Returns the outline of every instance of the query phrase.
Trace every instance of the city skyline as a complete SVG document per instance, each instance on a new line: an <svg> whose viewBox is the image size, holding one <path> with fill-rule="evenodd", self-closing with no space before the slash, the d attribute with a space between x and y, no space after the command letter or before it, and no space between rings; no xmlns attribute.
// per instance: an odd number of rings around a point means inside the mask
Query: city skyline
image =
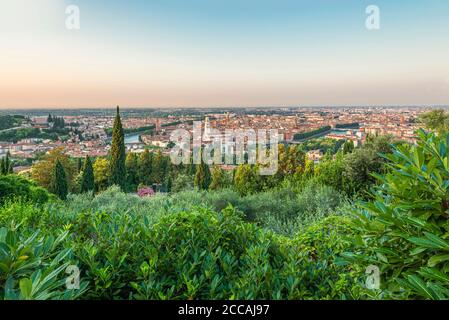
<svg viewBox="0 0 449 320"><path fill-rule="evenodd" d="M344 106L432 106L449 104L449 62L446 56L449 45L442 40L449 30L449 23L445 17L449 4L436 1L410 1L401 4L384 1L348 1L344 3L325 1L188 1L109 1L107 5L100 1L76 1L42 0L30 2L23 0L1 0L0 35L4 39L1 44L0 109L21 108L109 108L114 106L163 108L197 107ZM65 26L66 15L65 10L69 4L80 8L80 30L67 30ZM365 10L371 4L380 8L380 30L368 30L365 25L367 17Z"/></svg>

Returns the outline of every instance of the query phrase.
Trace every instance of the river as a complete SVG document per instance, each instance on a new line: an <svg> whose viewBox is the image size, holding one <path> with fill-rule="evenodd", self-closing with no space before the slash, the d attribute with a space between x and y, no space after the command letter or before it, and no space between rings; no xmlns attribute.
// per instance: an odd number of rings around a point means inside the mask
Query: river
<svg viewBox="0 0 449 320"><path fill-rule="evenodd" d="M140 142L140 134L128 134L130 135L125 135L125 136L124 140L125 144L129 144L138 143Z"/></svg>

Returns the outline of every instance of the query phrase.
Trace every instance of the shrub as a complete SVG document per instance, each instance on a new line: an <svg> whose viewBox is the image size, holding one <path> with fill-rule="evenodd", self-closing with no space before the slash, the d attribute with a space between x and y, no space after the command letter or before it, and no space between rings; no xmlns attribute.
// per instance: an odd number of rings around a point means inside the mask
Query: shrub
<svg viewBox="0 0 449 320"><path fill-rule="evenodd" d="M14 229L0 228L0 300L38 300L61 299L65 300L74 299L80 296L86 291L87 284L83 282L78 290L70 290L66 288L66 277L63 273L70 264L69 256L71 255L70 249L61 248L61 244L67 236L68 232L60 233L56 239L52 236L48 237L40 237L38 232L33 233L30 237L23 237Z"/></svg>
<svg viewBox="0 0 449 320"><path fill-rule="evenodd" d="M0 204L4 203L6 200L10 199L19 198L30 201L34 203L42 204L48 201L53 197L44 189L35 185L34 183L22 177L15 175L8 175L6 176L0 176Z"/></svg>
<svg viewBox="0 0 449 320"><path fill-rule="evenodd" d="M361 232L354 240L360 247L357 252L344 254L349 261L357 261L366 265L377 265L380 269L382 277L382 296L389 298L400 298L449 299L449 225L448 221L449 173L449 135L439 137L420 131L417 145L412 147L400 146L395 147L393 154L389 156L391 172L383 176L377 176L382 183L375 195L375 201L362 204L353 225Z"/></svg>
<svg viewBox="0 0 449 320"><path fill-rule="evenodd" d="M138 190L138 196L142 198L145 197L151 197L155 195L155 193L153 189L149 187L143 187Z"/></svg>

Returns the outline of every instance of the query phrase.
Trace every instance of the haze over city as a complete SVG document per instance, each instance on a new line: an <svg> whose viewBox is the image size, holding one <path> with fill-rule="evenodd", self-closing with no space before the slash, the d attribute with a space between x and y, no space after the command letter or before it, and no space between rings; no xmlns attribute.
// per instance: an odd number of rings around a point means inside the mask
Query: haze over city
<svg viewBox="0 0 449 320"><path fill-rule="evenodd" d="M236 1L173 0L157 1L111 1L1 0L0 23L1 50L0 67L0 108L48 108L112 107L118 104L133 107L208 107L329 105L447 105L449 101L449 77L448 42L444 40L449 30L447 15L449 3L435 0L398 2L380 0L375 3L380 9L380 30L368 30L365 25L367 17L365 10L371 1ZM67 16L65 9L70 4L80 8L80 30L68 30L65 25Z"/></svg>

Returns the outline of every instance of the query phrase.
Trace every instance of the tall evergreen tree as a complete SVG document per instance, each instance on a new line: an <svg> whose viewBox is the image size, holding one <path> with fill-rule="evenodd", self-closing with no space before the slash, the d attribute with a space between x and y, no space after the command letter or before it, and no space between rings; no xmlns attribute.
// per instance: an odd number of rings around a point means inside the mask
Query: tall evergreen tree
<svg viewBox="0 0 449 320"><path fill-rule="evenodd" d="M94 173L92 164L91 160L89 156L86 156L82 172L81 188L81 192L84 193L91 191L93 191L95 188Z"/></svg>
<svg viewBox="0 0 449 320"><path fill-rule="evenodd" d="M83 167L83 162L81 158L78 158L77 163L77 173L80 173L82 171Z"/></svg>
<svg viewBox="0 0 449 320"><path fill-rule="evenodd" d="M0 175L5 175L5 160L6 159L2 158L0 160Z"/></svg>
<svg viewBox="0 0 449 320"><path fill-rule="evenodd" d="M139 162L138 175L138 184L142 183L140 184L148 185L152 184L153 162L153 157L148 150L145 150L140 156Z"/></svg>
<svg viewBox="0 0 449 320"><path fill-rule="evenodd" d="M197 165L197 170L194 179L194 183L195 187L201 190L206 190L208 189L211 182L211 175L209 167L206 163L202 162L201 164Z"/></svg>
<svg viewBox="0 0 449 320"><path fill-rule="evenodd" d="M346 154L352 153L354 150L354 144L352 140L348 140L350 141L346 141L343 146L343 153Z"/></svg>
<svg viewBox="0 0 449 320"><path fill-rule="evenodd" d="M126 171L125 162L126 158L125 152L124 133L121 121L119 108L117 105L117 111L113 127L112 138L111 154L110 167L110 183L113 185L118 185L124 190L126 186Z"/></svg>
<svg viewBox="0 0 449 320"><path fill-rule="evenodd" d="M159 150L156 154L153 160L152 175L151 175L153 183L162 183L163 181L164 169L163 156L161 151Z"/></svg>
<svg viewBox="0 0 449 320"><path fill-rule="evenodd" d="M125 164L126 166L127 180L127 187L129 191L134 191L134 193L137 188L138 182L138 159L136 154L131 152L126 156L126 160Z"/></svg>
<svg viewBox="0 0 449 320"><path fill-rule="evenodd" d="M214 166L211 173L211 183L210 188L211 190L215 190L222 189L225 185L225 175L224 170L219 167L220 166Z"/></svg>
<svg viewBox="0 0 449 320"><path fill-rule="evenodd" d="M173 184L173 181L171 175L169 175L167 182L167 192L171 192Z"/></svg>
<svg viewBox="0 0 449 320"><path fill-rule="evenodd" d="M64 168L58 158L57 160L54 167L52 177L51 190L49 190L60 198L60 199L65 200L67 197L68 191L68 187L66 174Z"/></svg>
<svg viewBox="0 0 449 320"><path fill-rule="evenodd" d="M10 152L8 151L5 157L1 159L0 164L0 175L5 175L12 174L13 172L13 164L11 160L10 159Z"/></svg>

